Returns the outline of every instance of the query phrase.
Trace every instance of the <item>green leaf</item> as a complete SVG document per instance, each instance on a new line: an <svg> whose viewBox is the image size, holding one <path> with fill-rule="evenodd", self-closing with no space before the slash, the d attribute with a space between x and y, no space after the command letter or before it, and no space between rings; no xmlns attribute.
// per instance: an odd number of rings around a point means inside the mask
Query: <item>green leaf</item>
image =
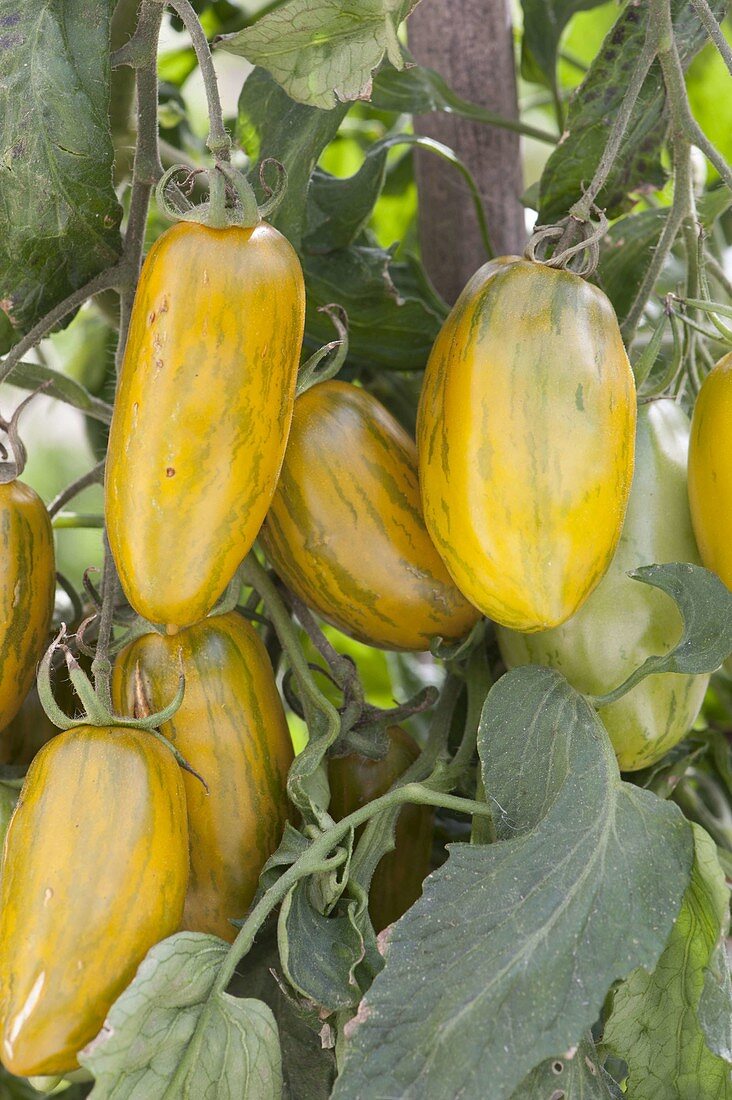
<svg viewBox="0 0 732 1100"><path fill-rule="evenodd" d="M112 406L94 396L83 386L72 378L44 364L21 362L14 366L7 379L7 383L31 392L48 383L43 392L80 410L96 420L106 424L111 423Z"/></svg>
<svg viewBox="0 0 732 1100"><path fill-rule="evenodd" d="M370 98L373 72L386 56L396 68L402 68L404 61L397 34L399 24L415 6L417 0L354 0L346 6L339 0L289 0L279 8L265 15L252 26L219 40L223 48L267 69L293 99L308 106L330 109L338 103Z"/></svg>
<svg viewBox="0 0 732 1100"><path fill-rule="evenodd" d="M561 1055L547 1060L530 1073L513 1095L512 1100L549 1100L553 1097L565 1097L569 1100L624 1100L618 1084L603 1070L590 1034L575 1047Z"/></svg>
<svg viewBox="0 0 732 1100"><path fill-rule="evenodd" d="M434 293L427 288L423 273L415 260L394 262L390 253L377 247L352 245L323 256L308 254L303 257L307 294L306 334L309 345L317 347L331 339L332 331L328 317L317 312L319 306L337 302L347 310L349 323L349 363L370 368L407 371L423 369L444 317Z"/></svg>
<svg viewBox="0 0 732 1100"><path fill-rule="evenodd" d="M621 324L625 320L650 265L668 215L668 208L664 207L627 215L614 223L602 241L600 259L596 274L596 280L610 299ZM698 211L701 223L709 230L714 223L732 204L732 194L725 188L721 187L703 194L698 204Z"/></svg>
<svg viewBox="0 0 732 1100"><path fill-rule="evenodd" d="M330 111L295 103L264 69L255 68L244 83L238 105L236 139L255 165L268 156L280 161L287 171L288 187L285 197L272 220L297 248L300 244L306 207L306 199L311 177L322 151L335 135L348 107L342 104ZM258 171L255 167L250 174L250 180L262 198Z"/></svg>
<svg viewBox="0 0 732 1100"><path fill-rule="evenodd" d="M339 179L319 169L315 170L308 195L307 216L307 229L304 240L305 248L313 254L329 252L350 245L366 226L385 181L388 148L381 143L376 143L367 153L362 166L355 174L345 179Z"/></svg>
<svg viewBox="0 0 732 1100"><path fill-rule="evenodd" d="M652 974L638 969L614 994L612 1013L605 1029L604 1044L627 1063L629 1074L628 1094L635 1100L725 1100L732 1096L732 1061L714 1054L700 1025L698 1011L709 967L728 926L729 896L711 838L698 826L694 825L695 857L691 880L666 947ZM732 1009L728 974L724 1002L719 996L714 1007L720 1010L714 1021L709 1021L717 1036L728 1035Z"/></svg>
<svg viewBox="0 0 732 1100"><path fill-rule="evenodd" d="M605 40L587 75L570 102L563 140L549 158L541 178L539 222L548 225L566 215L594 175L607 142L609 124L617 113L643 46L648 15L648 0L626 6ZM665 179L660 157L666 130L665 93L660 67L656 61L644 83L607 183L598 196L597 205L608 210L608 216L615 216L628 206L628 194L634 191L661 187ZM705 32L688 0L672 0L675 39L682 63L686 67L706 41ZM726 9L726 0L713 0L712 7L720 19Z"/></svg>
<svg viewBox="0 0 732 1100"><path fill-rule="evenodd" d="M355 1006L360 999L362 992L354 972L363 961L365 952L364 935L357 927L349 912L326 916L317 909L311 897L312 885L306 880L294 886L283 902L279 918L279 943L281 964L285 975L292 986L302 995L331 1011ZM372 961L379 958L373 943L370 954ZM374 969L381 969L379 960Z"/></svg>
<svg viewBox="0 0 732 1100"><path fill-rule="evenodd" d="M240 965L231 987L232 992L256 998L268 1004L275 1018L281 1042L283 1069L283 1100L328 1100L335 1076L335 1061L333 1051L324 1047L319 1034L323 1025L314 1006L310 1006L310 1011L287 994L275 975L280 969L280 964L274 927L270 925L258 933L255 945Z"/></svg>
<svg viewBox="0 0 732 1100"><path fill-rule="evenodd" d="M121 212L112 184L113 149L107 113L110 93L109 39L113 0L87 0L83 3L52 0L39 4L0 0L0 130L0 305L14 325L15 338L29 330L50 309L118 259L121 247L119 228Z"/></svg>
<svg viewBox="0 0 732 1100"><path fill-rule="evenodd" d="M556 72L556 57L561 37L565 27L575 13L582 11L587 11L602 4L606 0L522 0L524 19L524 30L522 42L522 73L527 80L538 78L550 88L554 88Z"/></svg>
<svg viewBox="0 0 732 1100"><path fill-rule="evenodd" d="M620 685L608 694L594 699L595 705L604 705L621 697L647 676L659 673L697 674L715 672L732 652L732 593L715 574L700 566L684 563L643 566L628 573L631 578L655 587L669 595L676 602L683 620L683 632L677 645L664 655L651 656Z"/></svg>
<svg viewBox="0 0 732 1100"><path fill-rule="evenodd" d="M185 931L159 943L148 954L130 984L110 1010L101 1033L79 1054L79 1062L94 1075L96 1082L91 1095L95 1100L125 1100L144 1096L145 1100L162 1099L182 1062L186 1067L179 1085L198 1100L279 1100L282 1085L281 1062L276 1025L270 1009L259 1000L235 998L225 993L212 997L212 989L229 946L216 937ZM204 1029L194 1050L190 1041L204 1011Z"/></svg>
<svg viewBox="0 0 732 1100"><path fill-rule="evenodd" d="M689 880L692 852L690 828L676 806L621 781L608 735L589 704L554 671L527 666L508 673L491 689L483 709L478 738L485 790L492 805L499 841L493 845L452 845L447 863L427 879L423 896L392 929L386 948L386 962L351 1023L343 1070L333 1094L337 1100L361 1100L392 1095L434 1100L459 1095L465 1100L486 1100L486 1074L490 1075L490 1100L505 1100L537 1064L576 1044L597 1018L611 983L640 966L654 967L664 947Z"/></svg>
<svg viewBox="0 0 732 1100"><path fill-rule="evenodd" d="M391 66L384 65L375 76L371 98L372 105L378 109L399 113L424 114L432 112L444 112L475 121L511 129L552 145L559 139L551 133L501 116L479 105L466 100L453 91L441 75L431 69L411 63L408 68L396 69Z"/></svg>

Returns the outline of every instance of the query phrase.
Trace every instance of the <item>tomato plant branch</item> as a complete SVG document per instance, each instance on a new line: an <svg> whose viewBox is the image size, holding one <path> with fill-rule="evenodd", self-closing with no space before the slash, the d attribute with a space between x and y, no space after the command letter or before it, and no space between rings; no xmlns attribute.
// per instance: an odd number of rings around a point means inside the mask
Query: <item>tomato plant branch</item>
<svg viewBox="0 0 732 1100"><path fill-rule="evenodd" d="M317 872L334 847L352 831L379 813L406 803L439 807L478 816L491 815L487 804L434 790L422 783L411 782L398 787L361 807L320 834L300 857L264 895L246 920L232 946L214 987L214 995L223 992L230 981L239 962L251 947L256 933L268 915L284 898L293 886L302 878Z"/></svg>
<svg viewBox="0 0 732 1100"><path fill-rule="evenodd" d="M287 591L287 597L297 618L317 651L326 662L341 690L345 691L352 686L354 678L360 689L354 663L348 658L343 656L331 644L317 623L314 616L303 602L291 592ZM360 690L361 702L363 702L363 694Z"/></svg>
<svg viewBox="0 0 732 1100"><path fill-rule="evenodd" d="M48 512L51 517L57 515L68 502L86 488L101 481L104 473L104 461L100 461L90 470L75 480L57 495L48 507Z"/></svg>
<svg viewBox="0 0 732 1100"><path fill-rule="evenodd" d="M206 144L216 161L229 162L231 149L231 139L224 126L223 117L216 74L208 41L194 9L188 0L167 0L167 5L173 9L183 22L191 38L203 80L209 115L209 133Z"/></svg>
<svg viewBox="0 0 732 1100"><path fill-rule="evenodd" d="M654 0L652 10L660 8L662 15L656 16L663 19L661 35L662 46L658 53L674 125L683 130L690 142L697 146L713 165L728 188L732 189L732 170L724 158L706 136L692 114L687 93L682 65L673 36L669 0Z"/></svg>
<svg viewBox="0 0 732 1100"><path fill-rule="evenodd" d="M143 0L138 25L134 38L140 45L137 55L136 73L137 87L137 130L129 211L125 235L124 258L127 278L120 290L120 326L115 362L118 372L121 365L128 333L133 300L141 265L151 192L163 172L160 160L158 140L158 99L157 48L163 9L155 0Z"/></svg>
<svg viewBox="0 0 732 1100"><path fill-rule="evenodd" d="M239 575L243 583L255 589L259 594L264 602L266 610L296 678L307 719L309 708L322 709L324 703L329 710L334 709L320 691L314 678L306 657L301 647L296 628L289 611L274 582L252 551L240 566Z"/></svg>
<svg viewBox="0 0 732 1100"><path fill-rule="evenodd" d="M625 134L642 87L657 53L657 34L652 13L648 21L643 49L632 72L628 86L612 125L605 148L595 171L593 178L584 194L570 209L570 217L580 222L588 221L591 217L596 199L605 185L618 156L623 138ZM558 249L563 246L561 241Z"/></svg>
<svg viewBox="0 0 732 1100"><path fill-rule="evenodd" d="M112 710L111 691L111 676L112 666L109 654L112 637L114 610L118 583L116 569L105 531L104 540L104 560L102 580L102 602L99 620L98 635L92 667L95 691L108 709Z"/></svg>
<svg viewBox="0 0 732 1100"><path fill-rule="evenodd" d="M621 326L621 331L626 344L630 345L645 308L689 210L688 200L689 190L692 185L690 153L690 146L682 135L677 135L673 150L674 180L674 196L662 232L650 263L626 317Z"/></svg>

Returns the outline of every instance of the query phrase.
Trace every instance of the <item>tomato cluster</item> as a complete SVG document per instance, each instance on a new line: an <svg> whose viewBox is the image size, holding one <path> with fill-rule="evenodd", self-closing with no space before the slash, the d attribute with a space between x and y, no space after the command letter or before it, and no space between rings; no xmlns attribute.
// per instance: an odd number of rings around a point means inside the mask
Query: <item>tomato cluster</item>
<svg viewBox="0 0 732 1100"><path fill-rule="evenodd" d="M0 900L0 1058L11 1071L24 1074L66 1074L153 943L183 927L232 940L289 816L286 785L293 749L268 653L254 628L237 612L215 609L258 535L269 562L292 592L329 622L361 641L387 649L428 650L434 640L458 641L485 615L494 620L506 666L534 662L558 668L580 691L602 695L650 655L673 647L682 627L671 600L628 579L628 570L658 561L697 561L695 530L704 562L732 586L732 530L718 519L732 516L732 482L727 452L732 404L732 356L721 362L702 388L691 429L690 514L685 483L689 426L682 409L668 400L642 406L637 419L634 380L612 308L600 290L571 273L514 257L491 262L473 277L447 320L430 356L419 410L416 446L388 411L363 388L336 380L317 384L295 400L306 304L300 263L286 239L268 225L220 229L185 221L162 235L147 257L137 291L111 428L105 486L106 528L125 597L149 628L117 656L111 687L117 715L135 717L142 699L151 710L165 706L184 675L184 701L160 731L193 769L184 774L167 745L140 728L79 725L51 739L35 756L6 836ZM50 624L55 583L49 515L33 492L17 481L0 486L0 527L5 545L0 570L0 719L7 746ZM638 769L658 759L691 729L706 689L706 677L656 675L600 711L623 769ZM419 895L430 862L432 811L412 806L399 814L394 850L383 857L371 886L370 913L377 931L399 917ZM337 820L386 791L414 761L419 749L406 732L393 726L384 760L337 754L328 761L332 814Z"/></svg>

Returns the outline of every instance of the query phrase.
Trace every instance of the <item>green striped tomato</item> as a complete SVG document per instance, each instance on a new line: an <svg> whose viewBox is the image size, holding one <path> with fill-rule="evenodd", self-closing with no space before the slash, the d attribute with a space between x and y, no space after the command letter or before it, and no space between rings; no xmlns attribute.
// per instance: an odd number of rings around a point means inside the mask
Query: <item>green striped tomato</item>
<svg viewBox="0 0 732 1100"><path fill-rule="evenodd" d="M65 1074L77 1067L77 1052L99 1032L109 1008L130 981L150 947L179 929L188 877L188 845L184 790L180 770L170 750L150 734L127 728L81 726L59 734L41 749L31 765L6 837L0 885L0 1060L11 1073L24 1076Z"/></svg>
<svg viewBox="0 0 732 1100"><path fill-rule="evenodd" d="M110 432L105 484L105 510L110 543L124 591L134 609L150 621L167 626L172 633L203 618L223 593L256 537L274 491L288 436L303 332L305 299L302 271L295 251L283 236L264 222L253 228L228 227L222 230L183 220L159 237L145 261L136 294Z"/></svg>
<svg viewBox="0 0 732 1100"><path fill-rule="evenodd" d="M622 536L607 575L578 612L561 627L529 635L499 628L498 643L507 666L535 663L558 669L579 691L601 695L615 687L650 655L665 653L677 643L683 626L676 605L666 594L627 577L627 571L643 565L676 561L698 563L698 554L691 525L686 487L689 421L682 409L669 399L642 406L638 417L635 474ZM653 763L684 737L694 723L702 703L709 677L666 674L649 676L618 701L599 710L623 770L636 770Z"/></svg>
<svg viewBox="0 0 732 1100"><path fill-rule="evenodd" d="M381 858L373 876L369 893L369 912L374 928L378 932L401 917L421 895L423 881L429 872L433 829L433 812L431 807L405 803L399 814L395 831L395 847ZM329 758L328 775L331 794L330 812L336 822L367 803L386 793L419 755L419 749L413 738L401 727L393 726L388 728L389 744L387 755L381 760L374 760L355 754ZM362 826L357 832L357 838L363 832Z"/></svg>
<svg viewBox="0 0 732 1100"><path fill-rule="evenodd" d="M279 843L288 814L286 779L293 752L286 721L266 649L253 628L236 612L209 618L171 637L150 633L134 641L118 655L113 674L113 700L120 713L133 714L137 670L153 711L164 705L175 693L182 661L186 692L181 707L161 731L208 784L208 793L199 779L185 772L191 856L191 872L183 921L185 929L215 934L231 942L237 933L230 920L243 917L255 893L262 867Z"/></svg>
<svg viewBox="0 0 732 1100"><path fill-rule="evenodd" d="M492 260L470 280L443 327L428 361L418 413L417 438L422 499L427 527L454 580L467 599L500 624L523 631L538 631L565 622L581 605L606 572L619 538L632 478L636 406L634 380L612 306L602 292L574 274L519 258Z"/></svg>
<svg viewBox="0 0 732 1100"><path fill-rule="evenodd" d="M0 484L0 730L4 730L18 712L32 685L37 663L43 653L51 623L55 590L55 563L51 524L45 505L33 489L18 480Z"/></svg>
<svg viewBox="0 0 732 1100"><path fill-rule="evenodd" d="M260 537L263 548L278 574L296 595L342 631L366 643L387 649L426 650L436 635L454 641L468 632L479 616L454 586L426 531L421 510L414 443L388 411L364 389L339 381L328 381L307 390L296 402L290 437L278 486Z"/></svg>

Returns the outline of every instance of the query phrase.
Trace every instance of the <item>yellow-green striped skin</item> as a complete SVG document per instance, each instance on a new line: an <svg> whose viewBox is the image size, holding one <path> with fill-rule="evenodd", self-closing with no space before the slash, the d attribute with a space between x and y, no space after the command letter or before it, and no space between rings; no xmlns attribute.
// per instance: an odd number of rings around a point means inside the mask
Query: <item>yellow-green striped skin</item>
<svg viewBox="0 0 732 1100"><path fill-rule="evenodd" d="M567 620L581 605L606 571L619 538L632 477L636 404L634 380L611 304L602 292L575 275L514 257L489 262L470 280L440 332L428 362L418 414L417 437L421 489L426 525L456 584L471 603L499 623L523 631L542 630Z"/></svg>
<svg viewBox="0 0 732 1100"><path fill-rule="evenodd" d="M4 730L18 712L32 685L37 663L44 650L53 612L55 588L55 563L51 523L45 506L37 494L20 480L0 484L0 730Z"/></svg>
<svg viewBox="0 0 732 1100"><path fill-rule="evenodd" d="M369 392L347 383L332 380L315 386L298 398L282 472L260 540L274 568L294 593L342 631L370 645L392 650L427 650L433 637L455 640L468 633L480 614L464 599L451 580L425 528L420 502L414 442L391 415Z"/></svg>
<svg viewBox="0 0 732 1100"><path fill-rule="evenodd" d="M288 812L286 780L293 753L289 732L267 652L255 631L241 616L234 612L206 619L172 638L150 633L132 643L119 654L113 674L113 698L120 712L133 712L136 667L153 710L164 704L175 692L179 674L179 652L185 677L185 698L172 720L161 729L208 785L208 794L198 778L184 774L188 811L191 871L183 921L184 929L215 934L232 942L237 930L229 920L243 918L255 893L261 868L280 842Z"/></svg>
<svg viewBox="0 0 732 1100"><path fill-rule="evenodd" d="M184 792L180 769L171 752L150 734L129 729L81 726L60 734L40 750L30 768L5 840L0 887L0 1060L10 1072L22 1076L63 1074L77 1068L77 1052L99 1032L109 1008L130 981L151 946L179 930L188 876L188 847Z"/></svg>
<svg viewBox="0 0 732 1100"><path fill-rule="evenodd" d="M689 498L694 529L703 565L718 575L728 588L732 589L732 352L720 360L703 382L693 411L689 463Z"/></svg>
<svg viewBox="0 0 732 1100"><path fill-rule="evenodd" d="M682 621L676 605L667 595L628 577L627 572L640 566L673 561L699 563L689 512L686 485L689 421L682 409L668 399L640 407L638 419L635 473L622 535L615 555L606 576L577 613L567 623L549 631L526 635L498 628L499 649L509 667L532 662L556 668L580 691L591 694L604 694L617 686L650 655L667 653L681 637ZM597 712L607 728L622 771L636 770L654 763L688 733L698 715L710 677L663 674L647 677L621 699Z"/></svg>
<svg viewBox="0 0 732 1100"><path fill-rule="evenodd" d="M153 246L143 268L136 296L111 428L106 474L106 517L110 542L124 592L135 610L152 622L180 628L202 619L219 598L252 545L271 500L282 461L291 419L304 323L304 284L299 260L288 241L270 226L217 229L184 221L167 230Z"/></svg>

